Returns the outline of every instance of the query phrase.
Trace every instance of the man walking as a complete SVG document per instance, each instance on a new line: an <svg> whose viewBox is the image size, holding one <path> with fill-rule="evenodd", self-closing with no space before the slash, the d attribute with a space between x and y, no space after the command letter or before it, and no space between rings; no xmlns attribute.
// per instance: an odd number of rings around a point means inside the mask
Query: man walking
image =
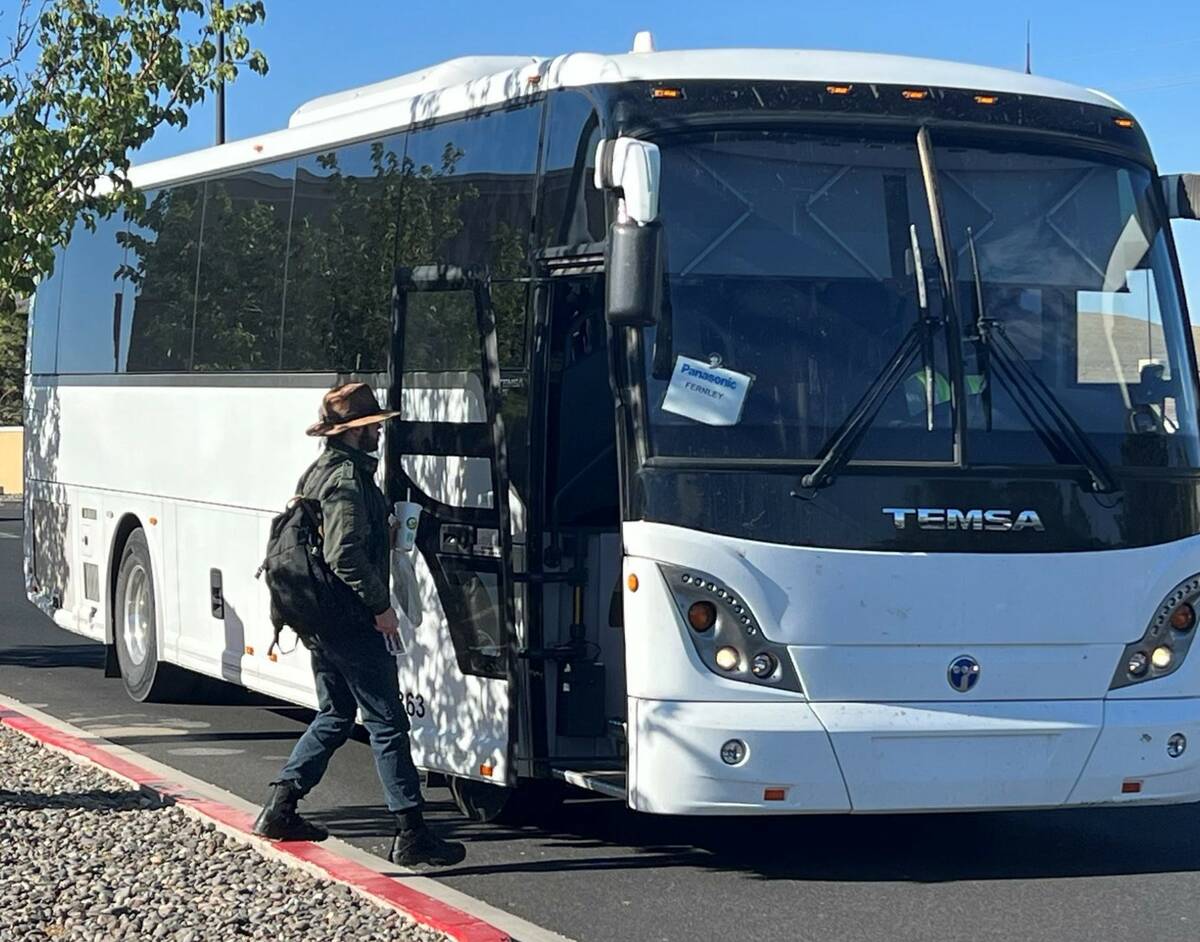
<svg viewBox="0 0 1200 942"><path fill-rule="evenodd" d="M255 823L255 833L276 840L324 840L328 831L300 816L295 806L322 778L333 752L345 742L354 727L357 708L361 710L389 810L396 816L397 829L389 859L399 865L430 864L448 866L464 860L465 846L437 838L424 823L419 775L410 755L408 718L401 702L395 658L388 652L384 637L398 632L398 618L390 603L389 580L390 538L387 501L374 481L381 424L398 413L381 410L372 390L364 383L348 383L325 394L318 421L307 434L326 438L326 448L301 479L297 493L321 503L324 557L332 572L353 591L352 608L341 626L306 644L310 649L319 710L272 786L272 795Z"/></svg>

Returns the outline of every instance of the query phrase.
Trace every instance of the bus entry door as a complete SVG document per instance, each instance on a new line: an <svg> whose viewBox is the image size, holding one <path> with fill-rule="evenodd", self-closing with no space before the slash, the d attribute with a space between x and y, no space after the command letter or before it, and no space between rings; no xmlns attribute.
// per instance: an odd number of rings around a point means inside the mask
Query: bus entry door
<svg viewBox="0 0 1200 942"><path fill-rule="evenodd" d="M393 585L393 595L402 611L401 624L405 653L397 657L401 694L411 721L414 760L423 768L498 784L516 784L510 758L510 680L514 662L513 603L508 473L500 403L500 376L495 322L485 278L457 269L432 267L398 270L395 283L388 405L402 414L386 426L387 490L392 501L414 500L422 507L411 563L416 581L404 591Z"/></svg>

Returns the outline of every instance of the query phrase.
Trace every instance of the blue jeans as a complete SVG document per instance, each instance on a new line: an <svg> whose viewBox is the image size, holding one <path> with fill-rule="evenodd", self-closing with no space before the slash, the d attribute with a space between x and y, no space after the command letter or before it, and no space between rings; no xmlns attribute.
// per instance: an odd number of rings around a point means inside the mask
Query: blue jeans
<svg viewBox="0 0 1200 942"><path fill-rule="evenodd" d="M305 795L322 779L333 753L348 739L356 720L356 707L361 709L389 812L419 811L423 805L419 774L411 757L409 735L410 724L401 700L395 659L386 650L381 636L372 631L349 634L335 643L325 643L310 649L319 707L318 713L298 742L277 781L293 783Z"/></svg>

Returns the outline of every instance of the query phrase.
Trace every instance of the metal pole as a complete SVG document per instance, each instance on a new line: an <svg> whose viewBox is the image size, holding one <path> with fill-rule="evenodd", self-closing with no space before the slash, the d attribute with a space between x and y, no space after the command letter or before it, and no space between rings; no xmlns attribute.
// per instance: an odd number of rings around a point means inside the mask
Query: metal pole
<svg viewBox="0 0 1200 942"><path fill-rule="evenodd" d="M215 143L219 145L225 143L226 138L225 119L225 83L223 77L219 77L216 94L216 116ZM223 29L217 33L217 60L218 68L225 63L225 37ZM213 0L214 11L223 11L223 0Z"/></svg>

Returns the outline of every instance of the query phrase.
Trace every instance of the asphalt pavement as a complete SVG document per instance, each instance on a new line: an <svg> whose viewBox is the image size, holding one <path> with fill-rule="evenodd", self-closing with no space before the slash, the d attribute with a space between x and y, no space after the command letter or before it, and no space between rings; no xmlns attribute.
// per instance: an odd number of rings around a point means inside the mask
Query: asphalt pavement
<svg viewBox="0 0 1200 942"><path fill-rule="evenodd" d="M431 817L446 833L469 842L468 861L437 878L461 891L581 942L596 940L726 940L842 942L945 939L1098 942L1109 940L1194 941L1200 937L1200 807L894 816L687 819L646 816L588 794L538 810L520 827L473 824L457 816L444 789L430 789ZM127 698L119 680L104 679L102 648L61 630L25 601L21 577L20 523L0 504L0 692L256 802L312 714L214 681L188 703L137 704ZM324 781L302 808L338 836L382 857L390 842L390 818L384 813L368 745L360 736L338 752Z"/></svg>

